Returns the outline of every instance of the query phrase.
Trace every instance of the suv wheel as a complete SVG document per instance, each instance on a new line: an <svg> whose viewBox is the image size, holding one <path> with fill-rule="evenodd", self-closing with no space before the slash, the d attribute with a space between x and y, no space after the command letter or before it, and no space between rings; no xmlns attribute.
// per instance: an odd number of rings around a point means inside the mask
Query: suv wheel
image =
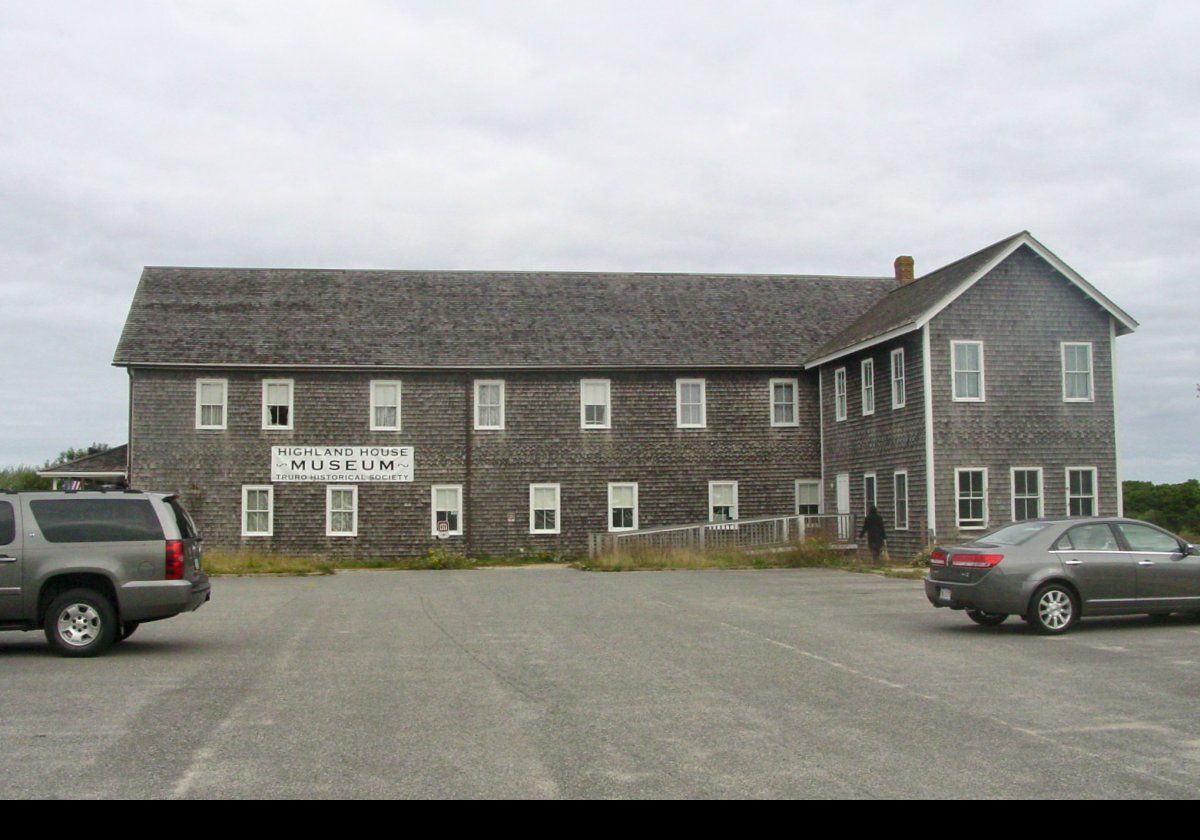
<svg viewBox="0 0 1200 840"><path fill-rule="evenodd" d="M970 619L979 625L988 627L997 626L1003 623L1009 616L1003 613L991 613L980 610L972 609L967 609L967 614Z"/></svg>
<svg viewBox="0 0 1200 840"><path fill-rule="evenodd" d="M1063 584L1050 583L1039 589L1033 597L1028 620L1037 632L1048 635L1055 635L1067 632L1078 620L1079 609L1078 600L1073 591Z"/></svg>
<svg viewBox="0 0 1200 840"><path fill-rule="evenodd" d="M61 594L52 601L45 614L44 629L48 641L59 654L71 657L86 657L98 655L114 642L119 631L116 611L107 597L91 589L73 589Z"/></svg>

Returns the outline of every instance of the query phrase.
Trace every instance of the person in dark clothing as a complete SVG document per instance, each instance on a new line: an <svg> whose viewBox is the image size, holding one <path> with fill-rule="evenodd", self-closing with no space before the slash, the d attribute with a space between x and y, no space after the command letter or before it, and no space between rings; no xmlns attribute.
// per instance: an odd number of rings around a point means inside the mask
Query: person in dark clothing
<svg viewBox="0 0 1200 840"><path fill-rule="evenodd" d="M886 540L885 528L883 518L875 506L871 504L859 535L859 538L866 536L873 563L878 564L883 546Z"/></svg>

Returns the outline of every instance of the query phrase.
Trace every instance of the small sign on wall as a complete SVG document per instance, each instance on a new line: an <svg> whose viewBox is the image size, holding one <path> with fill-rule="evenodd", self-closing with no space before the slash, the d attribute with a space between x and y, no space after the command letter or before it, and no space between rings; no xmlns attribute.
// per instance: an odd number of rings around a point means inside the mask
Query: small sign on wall
<svg viewBox="0 0 1200 840"><path fill-rule="evenodd" d="M275 446L271 448L272 483L307 482L335 482L354 483L377 482L413 482L414 464L414 449L408 446Z"/></svg>

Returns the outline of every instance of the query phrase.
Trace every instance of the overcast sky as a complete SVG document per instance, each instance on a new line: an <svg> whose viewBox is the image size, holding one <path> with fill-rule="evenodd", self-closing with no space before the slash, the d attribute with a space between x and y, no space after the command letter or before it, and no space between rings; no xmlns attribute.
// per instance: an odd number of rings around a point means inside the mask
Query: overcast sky
<svg viewBox="0 0 1200 840"><path fill-rule="evenodd" d="M67 446L126 440L127 375L109 364L141 267L148 264L329 267L632 270L887 274L897 253L914 254L919 274L1025 228L1140 321L1140 331L1118 341L1121 452L1125 477L1173 482L1200 475L1200 59L1200 3L712 3L267 3L0 3L0 464L43 461Z"/></svg>

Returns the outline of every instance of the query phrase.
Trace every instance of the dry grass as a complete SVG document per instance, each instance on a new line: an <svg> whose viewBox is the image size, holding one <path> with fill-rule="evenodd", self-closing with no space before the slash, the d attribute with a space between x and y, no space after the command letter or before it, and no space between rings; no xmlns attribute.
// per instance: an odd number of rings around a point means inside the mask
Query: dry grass
<svg viewBox="0 0 1200 840"><path fill-rule="evenodd" d="M205 572L212 576L260 575L331 575L340 570L363 569L396 570L424 570L465 569L567 562L567 558L546 552L507 556L469 556L437 546L421 555L405 557L362 558L339 561L319 556L288 555L261 550L247 549L233 551L217 549L205 551L203 562Z"/></svg>
<svg viewBox="0 0 1200 840"><path fill-rule="evenodd" d="M205 551L203 557L203 570L211 576L232 575L329 575L335 572L336 564L325 558L313 556L294 556L259 550L247 549L232 551L214 549Z"/></svg>

